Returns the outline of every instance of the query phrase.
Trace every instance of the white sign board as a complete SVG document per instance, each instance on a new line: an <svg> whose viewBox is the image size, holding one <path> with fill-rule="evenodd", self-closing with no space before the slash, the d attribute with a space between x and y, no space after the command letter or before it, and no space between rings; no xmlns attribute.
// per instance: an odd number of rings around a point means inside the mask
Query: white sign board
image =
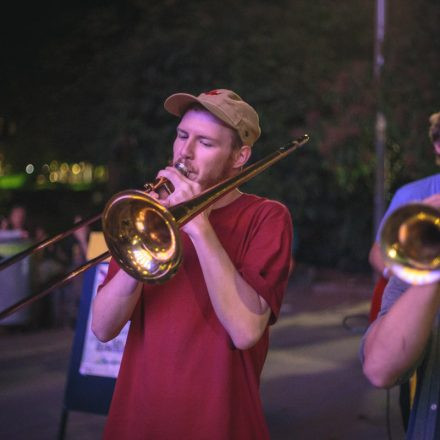
<svg viewBox="0 0 440 440"><path fill-rule="evenodd" d="M128 332L129 326L129 321L124 327L118 336L106 343L100 342L93 333L91 329L91 312L92 308L90 306L85 335L84 343L79 372L84 375L107 377L116 378L118 374ZM104 262L99 264L96 269L92 295L92 302L96 295L97 289L104 280L108 269L108 263Z"/></svg>

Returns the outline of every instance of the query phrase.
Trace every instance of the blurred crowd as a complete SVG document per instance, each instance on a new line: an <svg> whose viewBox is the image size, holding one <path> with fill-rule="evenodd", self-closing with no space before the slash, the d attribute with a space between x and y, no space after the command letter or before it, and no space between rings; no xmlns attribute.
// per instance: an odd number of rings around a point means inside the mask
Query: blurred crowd
<svg viewBox="0 0 440 440"><path fill-rule="evenodd" d="M88 238L90 232L88 227L82 227L58 242L50 245L8 268L0 272L0 285L8 286L8 302L15 297L17 301L41 290L86 261ZM26 322L19 322L20 326L45 327L51 327L74 326L78 309L82 286L82 276L77 276L66 284L56 289L44 298L26 307L30 308ZM44 226L35 222L32 215L23 204L14 204L4 216L0 217L0 262L48 238L49 235ZM14 283L14 278L23 276L27 277L25 284L27 291L23 291L23 283ZM2 310L12 304L1 304L5 300L0 297L0 309ZM81 216L77 215L71 220L75 223L82 220ZM20 265L25 265L27 270L20 270ZM14 288L16 284L17 292L11 292Z"/></svg>

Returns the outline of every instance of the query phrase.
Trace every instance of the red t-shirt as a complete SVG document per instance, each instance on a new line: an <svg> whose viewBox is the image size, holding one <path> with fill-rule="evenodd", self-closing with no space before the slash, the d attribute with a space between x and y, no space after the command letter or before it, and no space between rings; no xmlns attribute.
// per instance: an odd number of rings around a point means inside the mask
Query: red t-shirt
<svg viewBox="0 0 440 440"><path fill-rule="evenodd" d="M104 435L105 439L202 440L248 440L269 439L269 434L263 413L259 390L260 376L268 349L268 328L257 344L249 350L236 349L227 333L219 321L212 307L195 250L188 236L182 232L184 251L183 263L174 277L162 285L146 285L132 316L129 333ZM291 255L292 229L290 214L284 205L257 196L244 194L227 206L210 212L210 220L223 246L243 278L268 302L273 312L269 323L274 323L279 313L288 278ZM114 260L110 265L105 284L117 272L118 268Z"/></svg>

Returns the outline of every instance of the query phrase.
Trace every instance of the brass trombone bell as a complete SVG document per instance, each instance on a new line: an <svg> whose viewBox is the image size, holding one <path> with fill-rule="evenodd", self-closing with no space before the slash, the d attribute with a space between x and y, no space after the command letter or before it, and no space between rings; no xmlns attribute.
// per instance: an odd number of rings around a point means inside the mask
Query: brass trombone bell
<svg viewBox="0 0 440 440"><path fill-rule="evenodd" d="M102 221L105 240L112 256L125 271L140 281L158 283L164 278L169 278L175 273L181 261L182 251L179 233L179 226L171 211L167 209L145 192L136 190L129 190L117 194L109 200L104 210Z"/></svg>
<svg viewBox="0 0 440 440"><path fill-rule="evenodd" d="M432 283L440 279L440 211L428 205L420 203L410 203L395 210L386 220L382 228L380 239L380 246L385 263L397 277L410 284L416 285Z"/></svg>

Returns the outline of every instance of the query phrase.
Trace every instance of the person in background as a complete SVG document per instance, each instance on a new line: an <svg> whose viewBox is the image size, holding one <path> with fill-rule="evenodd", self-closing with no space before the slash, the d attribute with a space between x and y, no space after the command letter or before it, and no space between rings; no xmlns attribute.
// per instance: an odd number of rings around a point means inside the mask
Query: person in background
<svg viewBox="0 0 440 440"><path fill-rule="evenodd" d="M88 238L90 230L89 226L83 226L62 240L47 247L35 255L35 266L33 280L36 291L41 286L47 284L79 267L86 261ZM56 289L53 293L42 300L39 305L40 309L40 322L43 327L54 327L75 326L82 289L83 276L79 274L66 284ZM48 238L48 234L40 224L35 229L35 237L37 243ZM79 222L83 218L79 215L74 215L74 223Z"/></svg>
<svg viewBox="0 0 440 440"><path fill-rule="evenodd" d="M87 261L88 240L89 240L90 228L89 226L84 226L74 231L71 239L68 243L68 247L66 251L69 255L68 272L70 272L82 265ZM64 288L64 311L63 322L68 324L69 326L74 327L76 323L82 291L83 281L83 273L73 278ZM75 215L74 220L74 224L79 222L84 219L79 215Z"/></svg>
<svg viewBox="0 0 440 440"><path fill-rule="evenodd" d="M376 238L370 250L369 257L370 264L377 273L387 279L389 278L389 270L385 265L381 254L379 242L382 225L392 212L399 207L410 202L417 202L431 196L434 198L440 197L440 172L436 174L414 181L403 186L396 191L376 233ZM440 112L432 114L429 118L429 137L433 146L436 164L440 166Z"/></svg>
<svg viewBox="0 0 440 440"><path fill-rule="evenodd" d="M438 282L422 285L409 285L392 275L385 289L379 315L371 325L364 336L361 348L361 356L364 374L375 387L387 388L405 383L417 373L415 395L408 409L410 413L406 431L406 438L413 440L435 440L440 438L439 421L438 413L440 402L440 328L439 323L440 291ZM437 203L428 202L427 204L439 208Z"/></svg>
<svg viewBox="0 0 440 440"><path fill-rule="evenodd" d="M6 230L8 227L8 221L7 217L3 216L1 216L0 219L0 230Z"/></svg>
<svg viewBox="0 0 440 440"><path fill-rule="evenodd" d="M15 232L17 238L29 238L30 234L30 229L28 220L27 211L24 205L18 204L14 204L11 208L8 216L1 219L0 225L2 230L7 230Z"/></svg>
<svg viewBox="0 0 440 440"><path fill-rule="evenodd" d="M17 253L23 250L20 246L30 245L31 233L31 229L29 225L27 211L24 205L18 204L14 204L11 208L8 215L0 218L0 243L13 241L18 246L15 253ZM0 261L11 256L11 248L6 252L0 251Z"/></svg>
<svg viewBox="0 0 440 440"><path fill-rule="evenodd" d="M373 294L370 310L370 323L374 322L378 316L383 316L389 310L392 300L383 298L388 289L387 285L389 277L392 275L384 262L380 248L380 234L384 223L391 213L401 206L411 202L423 202L440 209L440 174L438 173L404 185L398 190L394 196L377 232L376 239L370 251L369 260L372 267L379 276ZM412 391L417 381L415 371L411 374L407 375L406 380L400 380L400 406L405 430L407 430L409 423ZM431 115L429 119L430 124L429 129L429 136L434 149L436 164L440 164L440 112ZM393 297L395 290L394 285L399 284L399 281L394 281L392 286L388 287L391 293L386 294ZM401 284L399 288L404 290L405 285ZM417 287L410 290L418 291ZM367 377L369 368L367 362ZM381 304L384 300L387 304Z"/></svg>
<svg viewBox="0 0 440 440"><path fill-rule="evenodd" d="M99 340L108 341L115 337L130 319L130 329L104 434L105 439L125 439L260 440L270 438L264 415L259 390L260 377L268 349L269 326L276 323L289 276L293 232L290 213L281 203L234 189L181 228L184 251L183 263L174 278L160 285L141 284L118 267L113 259L110 263L109 272L93 303L92 328ZM165 110L180 118L173 147L173 163L183 163L187 171L185 176L171 165L158 173L171 182L176 190L160 200L158 194L153 194L164 206L168 207L189 199L226 178L237 175L250 157L254 143L260 136L259 118L255 110L231 90L217 89L196 96L184 93L173 94L165 102Z"/></svg>

